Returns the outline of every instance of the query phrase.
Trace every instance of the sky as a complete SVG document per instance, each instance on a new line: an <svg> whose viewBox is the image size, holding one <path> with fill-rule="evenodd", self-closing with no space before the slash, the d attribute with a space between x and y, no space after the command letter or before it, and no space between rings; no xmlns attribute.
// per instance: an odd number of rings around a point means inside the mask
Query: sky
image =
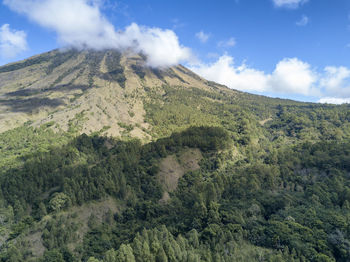
<svg viewBox="0 0 350 262"><path fill-rule="evenodd" d="M0 66L57 48L75 47L80 49L87 48L99 49L111 48L132 50L146 54L148 66L164 68L181 63L205 78L225 85L231 88L252 93L304 101L334 103L350 103L350 0L342 0L188 0L165 1L161 0L24 0L0 0Z"/></svg>

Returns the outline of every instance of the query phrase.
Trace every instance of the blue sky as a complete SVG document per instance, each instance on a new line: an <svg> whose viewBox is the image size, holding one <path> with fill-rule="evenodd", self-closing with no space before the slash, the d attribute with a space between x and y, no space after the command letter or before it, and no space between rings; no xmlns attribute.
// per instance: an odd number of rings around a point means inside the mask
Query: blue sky
<svg viewBox="0 0 350 262"><path fill-rule="evenodd" d="M100 49L113 47L122 49L131 46L137 51L142 52L149 56L149 65L162 67L182 63L206 78L222 83L232 88L255 93L307 101L314 101L340 103L350 101L350 1L346 0L222 0L218 1L180 0L175 1L153 0L136 0L122 1L100 0L4 0L0 6L0 65L15 61L59 47L72 45L76 47L88 46ZM134 47L135 41L140 43Z"/></svg>

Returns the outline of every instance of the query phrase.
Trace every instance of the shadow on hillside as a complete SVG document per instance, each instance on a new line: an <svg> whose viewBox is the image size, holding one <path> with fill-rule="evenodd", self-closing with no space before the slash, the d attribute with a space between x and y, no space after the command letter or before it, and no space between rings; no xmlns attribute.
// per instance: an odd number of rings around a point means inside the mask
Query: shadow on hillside
<svg viewBox="0 0 350 262"><path fill-rule="evenodd" d="M6 100L0 99L0 106L4 106L9 107L12 112L23 112L28 113L34 111L34 110L44 106L53 108L64 104L64 102L60 99L40 98L31 98L27 99L10 99Z"/></svg>
<svg viewBox="0 0 350 262"><path fill-rule="evenodd" d="M88 89L90 87L87 85L56 85L51 87L40 89L25 89L19 90L12 92L6 93L5 96L10 97L26 97L45 93L50 92L63 92L75 90L79 90L84 91Z"/></svg>

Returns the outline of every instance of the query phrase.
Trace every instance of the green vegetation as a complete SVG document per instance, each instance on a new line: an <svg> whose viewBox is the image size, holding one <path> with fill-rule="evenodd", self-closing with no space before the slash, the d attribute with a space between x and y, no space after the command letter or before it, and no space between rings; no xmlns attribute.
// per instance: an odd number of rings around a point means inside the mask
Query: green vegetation
<svg viewBox="0 0 350 262"><path fill-rule="evenodd" d="M116 121L89 135L80 134L86 119L95 115L86 109L67 120L68 132L55 132L57 123L51 122L36 128L31 123L0 134L0 261L86 261L93 262L136 261L286 261L290 262L315 261L350 261L350 105L337 106L297 102L252 95L226 89L212 82L202 82L202 88L188 86L189 77L202 80L182 67L176 67L182 74L177 76L174 70L153 70L158 77L154 82L164 83L164 76L181 80L186 86L142 86L131 95L125 90L118 90L123 94L111 103L128 96L136 102L142 98L145 111L144 122L139 121L139 112L128 110L123 116L133 117L133 122L113 117ZM121 55L115 51L86 53L88 73L86 77L92 87L94 76L125 84L124 70L120 64ZM152 143L131 138L130 131L139 132L141 128L151 136ZM102 137L103 133L115 129L115 124L122 128L121 138ZM196 152L202 157L190 169L191 161L177 161L191 156L189 151ZM69 59L68 55L51 62L52 71ZM148 71L134 65L133 70L142 79ZM172 180L172 172L177 181L171 190L167 190L166 179ZM100 69L103 60L108 72L104 76ZM173 159L177 166L173 167L168 159ZM106 113L106 106L96 106Z"/></svg>
<svg viewBox="0 0 350 262"><path fill-rule="evenodd" d="M51 122L43 125L39 128L34 128L30 126L31 122L27 122L24 126L10 130L6 132L0 134L0 175L5 171L9 169L17 166L22 164L26 159L31 157L34 153L41 152L47 152L51 148L57 146L63 145L69 141L69 135L61 132L54 132L50 127L55 124Z"/></svg>
<svg viewBox="0 0 350 262"><path fill-rule="evenodd" d="M86 54L86 58L89 68L88 83L90 88L93 87L94 83L94 82L93 78L98 75L99 75L100 69L100 65L105 55L105 52L100 51L97 51L93 52L89 52Z"/></svg>
<svg viewBox="0 0 350 262"><path fill-rule="evenodd" d="M105 62L107 67L108 73L107 73L103 75L103 79L114 81L118 82L121 87L125 89L125 83L126 79L124 75L124 70L122 66L120 65L121 53L114 51L112 51L107 54Z"/></svg>
<svg viewBox="0 0 350 262"><path fill-rule="evenodd" d="M132 124L127 124L122 122L118 122L118 125L122 128L124 128L126 132L129 132L133 130L134 128Z"/></svg>
<svg viewBox="0 0 350 262"><path fill-rule="evenodd" d="M34 155L26 160L23 167L9 170L3 174L1 182L2 196L9 207L3 206L5 220L10 224L7 243L3 248L2 257L4 261L15 261L11 252L15 248L18 261L34 259L26 236L40 229L44 250L42 261L47 261L48 257L54 257L55 261L145 261L145 256L150 261L239 261L247 259L255 261L345 261L349 256L348 243L350 208L350 165L348 160L350 155L350 145L345 139L341 142L335 139L322 142L307 142L271 147L275 142L269 143L270 149L235 139L234 132L228 132L219 127L193 127L184 131L145 145L136 140L127 142L98 137L79 136L65 146ZM187 172L179 181L178 188L170 194L170 200L162 203L162 187L156 177L159 161L168 155L179 152L186 147L199 148L205 157L200 163L200 170ZM74 219L74 215L63 215L62 210L94 200L104 200L109 195L120 202L119 213L106 212L101 219L90 216L86 233L78 242L80 226ZM275 130L276 120L267 129Z"/></svg>
<svg viewBox="0 0 350 262"><path fill-rule="evenodd" d="M46 69L46 74L51 74L55 68L59 67L61 65L70 59L77 57L78 54L80 53L73 49L72 50L68 50L65 52L62 51L61 53L53 57L50 63Z"/></svg>
<svg viewBox="0 0 350 262"><path fill-rule="evenodd" d="M132 65L131 68L132 68L134 73L141 79L145 79L144 78L146 74L144 71L144 68L142 66L138 65Z"/></svg>
<svg viewBox="0 0 350 262"><path fill-rule="evenodd" d="M85 116L86 114L85 110L84 110L79 113L76 114L73 118L68 121L68 134L77 134L81 131L83 123L87 120L89 119Z"/></svg>
<svg viewBox="0 0 350 262"><path fill-rule="evenodd" d="M42 55L30 58L20 62L14 63L9 64L1 67L0 69L0 73L10 72L13 71L18 70L34 65L39 64L50 61L51 57L51 52Z"/></svg>

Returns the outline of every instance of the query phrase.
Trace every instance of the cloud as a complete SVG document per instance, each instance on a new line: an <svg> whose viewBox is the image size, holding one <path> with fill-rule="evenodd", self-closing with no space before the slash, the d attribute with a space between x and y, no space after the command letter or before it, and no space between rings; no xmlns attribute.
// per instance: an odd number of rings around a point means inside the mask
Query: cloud
<svg viewBox="0 0 350 262"><path fill-rule="evenodd" d="M150 66L157 67L176 65L182 61L187 61L192 59L192 55L190 49L180 45L177 35L172 30L164 30L157 28L152 28L139 26L134 23L128 26L124 32L118 33L119 38L118 42L122 48L133 48L137 52L143 52L148 58L147 62Z"/></svg>
<svg viewBox="0 0 350 262"><path fill-rule="evenodd" d="M194 35L201 41L199 42L205 43L207 42L210 36L210 34L207 34L202 31L199 32Z"/></svg>
<svg viewBox="0 0 350 262"><path fill-rule="evenodd" d="M267 74L263 71L252 68L244 64L235 66L233 57L226 55L222 55L216 62L209 64L201 64L190 66L193 71L209 80L211 80L227 86L231 88L243 91L258 92L271 92L289 94L298 94L309 95L316 80L316 76L311 70L309 65L295 58L284 59L277 64L274 71L270 74Z"/></svg>
<svg viewBox="0 0 350 262"><path fill-rule="evenodd" d="M218 47L232 47L236 45L236 41L235 38L232 37L227 40L226 41L222 41L218 42Z"/></svg>
<svg viewBox="0 0 350 262"><path fill-rule="evenodd" d="M309 1L307 0L273 0L274 3L276 7L280 7L293 8L291 9L297 8L302 5Z"/></svg>
<svg viewBox="0 0 350 262"><path fill-rule="evenodd" d="M5 24L0 27L0 56L6 58L11 58L16 56L20 53L26 50L27 50L27 43L26 39L27 35L24 31L11 30L10 26L9 24Z"/></svg>
<svg viewBox="0 0 350 262"><path fill-rule="evenodd" d="M309 22L309 18L305 15L303 15L300 20L296 22L296 25L299 26L306 26Z"/></svg>
<svg viewBox="0 0 350 262"><path fill-rule="evenodd" d="M99 5L96 3L90 2L83 0L77 0L73 1L69 0L3 0L4 4L14 11L25 15L29 17L29 19L44 27L48 28L57 32L59 39L61 43L78 47L82 47L86 45L93 46L97 48L106 47L111 47L113 41L115 41L116 36L114 28L100 12Z"/></svg>
<svg viewBox="0 0 350 262"><path fill-rule="evenodd" d="M324 69L325 73L324 77L321 80L321 86L322 86L328 89L336 89L345 84L345 80L349 78L350 76L350 71L348 68L344 67L339 67L329 66Z"/></svg>
<svg viewBox="0 0 350 262"><path fill-rule="evenodd" d="M311 95L312 91L313 84L316 83L317 79L316 73L312 72L310 65L296 58L285 58L277 64L275 69L272 74L267 76L269 78L267 90L275 92L289 94L294 94Z"/></svg>
<svg viewBox="0 0 350 262"><path fill-rule="evenodd" d="M233 89L248 91L265 91L267 84L266 82L267 80L264 72L250 68L245 65L235 66L233 57L227 55L223 55L215 63L209 64L200 64L191 66L191 70L204 77L209 80L211 80L227 86Z"/></svg>
<svg viewBox="0 0 350 262"><path fill-rule="evenodd" d="M297 58L285 58L278 62L270 74L249 66L244 63L240 65L236 65L233 57L227 55L223 55L214 62L209 64L201 63L189 66L191 70L209 80L225 85L230 88L242 91L276 94L291 95L301 95L307 97L318 97L320 103L330 103L335 104L350 103L350 68L342 66L337 67L333 66L328 66L319 71L311 67L311 65Z"/></svg>
<svg viewBox="0 0 350 262"><path fill-rule="evenodd" d="M340 98L328 97L324 97L326 98L322 98L317 101L320 103L335 104L339 104L350 103L350 98Z"/></svg>
<svg viewBox="0 0 350 262"><path fill-rule="evenodd" d="M350 97L350 69L347 68L342 66L341 67L327 66L329 67L325 67L324 72L320 80L320 87L323 88L324 92L325 93L330 96L339 97Z"/></svg>
<svg viewBox="0 0 350 262"><path fill-rule="evenodd" d="M144 53L147 57L148 66L157 67L164 67L174 65L192 58L190 49L180 45L178 38L173 31L147 27L138 25L134 23L122 30L117 31L114 27L101 12L101 0L5 0L2 2L12 10L25 15L32 21L43 27L47 28L56 32L60 43L65 46L71 46L82 49L82 48L101 49L114 48L123 50L132 48L134 51Z"/></svg>

